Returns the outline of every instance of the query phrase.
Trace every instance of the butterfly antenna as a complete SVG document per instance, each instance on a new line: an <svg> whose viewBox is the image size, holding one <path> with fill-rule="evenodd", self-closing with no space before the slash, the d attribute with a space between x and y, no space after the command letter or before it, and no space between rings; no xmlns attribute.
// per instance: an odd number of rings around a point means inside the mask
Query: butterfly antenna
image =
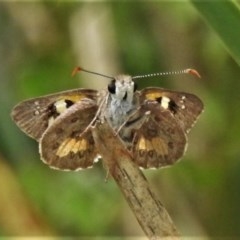
<svg viewBox="0 0 240 240"><path fill-rule="evenodd" d="M188 68L190 69L178 70L178 71L162 72L149 74L134 76L131 78L134 79L145 78L159 76L170 75L187 74L191 74L197 76L199 78L201 78L200 74L194 69L192 69Z"/></svg>
<svg viewBox="0 0 240 240"><path fill-rule="evenodd" d="M72 74L72 77L76 75L77 73L81 71L86 72L92 74L98 75L106 78L113 79L115 79L113 77L109 76L99 73L87 70L83 68L78 66L79 67L74 68L74 71L73 69L71 76Z"/></svg>

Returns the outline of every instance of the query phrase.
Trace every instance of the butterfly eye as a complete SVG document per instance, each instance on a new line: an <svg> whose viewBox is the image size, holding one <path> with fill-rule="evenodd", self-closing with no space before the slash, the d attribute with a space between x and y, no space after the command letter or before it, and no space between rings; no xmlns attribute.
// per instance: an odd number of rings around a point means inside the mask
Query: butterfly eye
<svg viewBox="0 0 240 240"><path fill-rule="evenodd" d="M116 92L116 83L115 85L116 81L117 80L112 80L108 85L108 90L111 94L115 94Z"/></svg>

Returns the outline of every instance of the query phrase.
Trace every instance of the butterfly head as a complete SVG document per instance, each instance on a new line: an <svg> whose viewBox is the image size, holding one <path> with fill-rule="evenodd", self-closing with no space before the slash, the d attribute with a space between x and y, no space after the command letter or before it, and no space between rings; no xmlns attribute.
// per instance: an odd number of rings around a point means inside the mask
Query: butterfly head
<svg viewBox="0 0 240 240"><path fill-rule="evenodd" d="M121 101L124 100L128 101L132 101L134 92L136 91L137 87L136 83L133 81L131 76L127 75L119 75L112 79L111 81L108 85L108 90L111 95L113 99L117 99Z"/></svg>

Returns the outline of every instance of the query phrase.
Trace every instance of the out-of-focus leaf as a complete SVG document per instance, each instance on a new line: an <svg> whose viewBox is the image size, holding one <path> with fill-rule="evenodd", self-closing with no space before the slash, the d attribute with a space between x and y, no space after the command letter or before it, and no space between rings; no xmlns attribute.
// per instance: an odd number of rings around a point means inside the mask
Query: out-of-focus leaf
<svg viewBox="0 0 240 240"><path fill-rule="evenodd" d="M240 66L240 43L239 45L240 39L240 10L238 6L232 1L200 1L192 0L193 5L194 5L208 23L215 31L219 36L223 42L225 46L231 55Z"/></svg>

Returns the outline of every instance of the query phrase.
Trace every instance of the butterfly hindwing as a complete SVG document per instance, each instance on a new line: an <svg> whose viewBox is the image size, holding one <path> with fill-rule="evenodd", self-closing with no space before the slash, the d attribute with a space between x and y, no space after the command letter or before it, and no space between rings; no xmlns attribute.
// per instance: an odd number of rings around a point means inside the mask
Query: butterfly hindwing
<svg viewBox="0 0 240 240"><path fill-rule="evenodd" d="M95 102L89 99L84 99L75 104L70 108L59 116L53 123L44 133L40 141L40 152L42 160L51 167L58 169L65 170L76 170L89 167L93 165L94 160L97 155L93 138L90 129L87 128L90 123L95 116L97 111L98 107Z"/></svg>
<svg viewBox="0 0 240 240"><path fill-rule="evenodd" d="M175 118L171 114L171 113L163 108L155 101L145 101L141 107L140 111L145 112L150 111L149 116L138 130L136 130L132 145L133 149L133 154L135 162L140 166L144 168L157 168L172 164L184 154L186 142L186 136L183 130L179 125Z"/></svg>
<svg viewBox="0 0 240 240"><path fill-rule="evenodd" d="M21 130L31 137L38 141L39 141L41 137L44 132L53 122L61 113L69 108L77 102L84 98L92 99L96 101L97 97L97 91L88 89L73 89L75 90L66 91L27 100L22 102L15 106L11 114L13 119Z"/></svg>

